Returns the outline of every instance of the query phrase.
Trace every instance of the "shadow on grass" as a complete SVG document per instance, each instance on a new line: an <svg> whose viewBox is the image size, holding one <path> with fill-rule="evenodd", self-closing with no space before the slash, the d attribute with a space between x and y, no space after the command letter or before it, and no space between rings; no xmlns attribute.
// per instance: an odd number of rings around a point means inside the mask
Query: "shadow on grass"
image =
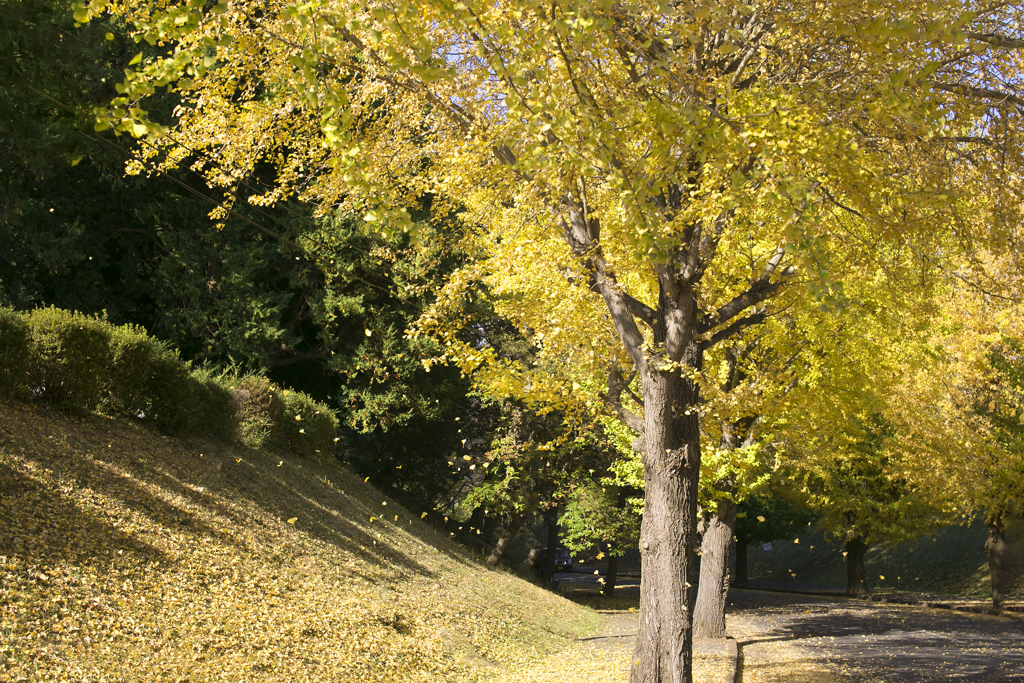
<svg viewBox="0 0 1024 683"><path fill-rule="evenodd" d="M122 502L127 508L148 518L146 534L164 529L197 534L251 552L263 552L243 530L254 531L273 540L270 559L281 563L302 562L303 549L289 530L299 529L316 542L330 544L373 565L391 565L397 573L412 572L430 578L434 573L396 543L395 527L467 566L480 563L440 531L434 529L337 466L209 442L186 443L157 435L143 428L96 416L77 416L33 406L0 402L0 407L6 418L0 425L0 446L34 473L48 470L80 491L86 489ZM66 496L7 465L3 467L4 514L0 521L0 553L24 554L23 540L32 533L17 534L18 528L46 528L46 535L38 541L48 554L59 554L67 542L83 550L71 556L77 562L96 558L85 548L98 548L107 554L122 550L168 559L136 535L119 530L108 514ZM355 574L372 583L394 580L348 566L336 566L337 572ZM7 491L29 491L30 495L16 504ZM103 537L99 545L86 544L85 539ZM294 528L286 521L296 517Z"/></svg>

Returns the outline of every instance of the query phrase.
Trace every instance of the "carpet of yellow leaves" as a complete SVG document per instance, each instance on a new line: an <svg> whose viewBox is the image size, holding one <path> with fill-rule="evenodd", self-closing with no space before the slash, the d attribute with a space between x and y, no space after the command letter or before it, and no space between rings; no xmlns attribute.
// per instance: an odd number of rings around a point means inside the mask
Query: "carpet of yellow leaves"
<svg viewBox="0 0 1024 683"><path fill-rule="evenodd" d="M217 444L178 441L99 416L76 417L22 404L0 403L0 681L426 681L508 680L502 672L530 670L596 627L599 616L505 572L487 570L446 536L420 521L420 511L408 511L336 466Z"/></svg>

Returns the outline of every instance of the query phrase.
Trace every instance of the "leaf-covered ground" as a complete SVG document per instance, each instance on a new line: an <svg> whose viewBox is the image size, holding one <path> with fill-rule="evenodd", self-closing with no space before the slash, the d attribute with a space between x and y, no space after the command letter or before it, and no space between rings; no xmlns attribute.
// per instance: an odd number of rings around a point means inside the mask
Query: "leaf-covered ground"
<svg viewBox="0 0 1024 683"><path fill-rule="evenodd" d="M337 467L227 446L177 441L101 417L76 417L11 402L0 405L0 681L456 681L489 679L543 665L547 657L597 628L600 616L504 572L486 570L440 532L420 522L419 511L408 511Z"/></svg>

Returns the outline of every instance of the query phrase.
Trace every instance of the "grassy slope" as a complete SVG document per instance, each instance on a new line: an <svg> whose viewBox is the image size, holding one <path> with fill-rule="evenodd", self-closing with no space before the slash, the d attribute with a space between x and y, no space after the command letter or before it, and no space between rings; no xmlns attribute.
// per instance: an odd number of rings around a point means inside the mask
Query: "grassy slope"
<svg viewBox="0 0 1024 683"><path fill-rule="evenodd" d="M174 440L101 417L74 417L25 405L0 402L0 681L453 681L486 679L553 652L597 625L596 614L503 572L483 569L446 536L420 522L418 511L405 511L374 489L336 467L228 446Z"/></svg>
<svg viewBox="0 0 1024 683"><path fill-rule="evenodd" d="M989 575L984 545L988 533L983 523L976 521L970 525L949 527L929 533L914 541L902 544L880 544L869 549L865 559L869 586L876 591L916 591L985 599L990 597ZM808 532L795 543L791 540L774 542L770 557L758 544L748 547L748 569L750 580L791 581L789 582L846 588L846 572L842 544L833 537L827 537L820 532ZM1016 599L1024 599L1024 521L1015 518L1007 527L1007 539L1011 544L1011 588L1008 595Z"/></svg>

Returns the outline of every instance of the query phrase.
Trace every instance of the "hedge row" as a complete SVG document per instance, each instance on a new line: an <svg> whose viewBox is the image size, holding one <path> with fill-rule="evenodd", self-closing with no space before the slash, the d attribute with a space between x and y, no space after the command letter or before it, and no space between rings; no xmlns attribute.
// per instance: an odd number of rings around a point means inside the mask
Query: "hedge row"
<svg viewBox="0 0 1024 683"><path fill-rule="evenodd" d="M284 390L259 375L233 376L193 367L182 360L176 351L135 325L113 326L102 319L51 307L22 313L0 307L0 395L22 400L43 401L70 411L95 411L142 421L169 435L201 435L227 441L236 439L252 447L280 449L311 457L334 455L339 421L331 410L303 393Z"/></svg>

